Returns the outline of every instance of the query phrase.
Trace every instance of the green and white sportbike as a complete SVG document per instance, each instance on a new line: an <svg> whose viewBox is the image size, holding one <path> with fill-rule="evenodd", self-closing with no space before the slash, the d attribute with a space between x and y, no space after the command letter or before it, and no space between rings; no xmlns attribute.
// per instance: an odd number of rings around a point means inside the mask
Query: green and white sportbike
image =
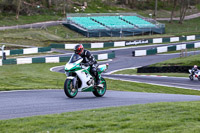
<svg viewBox="0 0 200 133"><path fill-rule="evenodd" d="M73 54L70 59L68 63L65 66L65 71L67 78L65 81L64 86L64 91L67 97L72 98L73 98L77 95L78 91L85 92L93 92L93 94L97 97L102 97L105 93L107 88L105 79L101 76L101 73L107 70L108 66L108 64L99 65L97 71L98 71L98 75L100 80L100 84L99 85L95 85L95 80L96 80L90 73L90 66L87 67L85 66L81 63L83 59L82 57L77 54Z"/></svg>

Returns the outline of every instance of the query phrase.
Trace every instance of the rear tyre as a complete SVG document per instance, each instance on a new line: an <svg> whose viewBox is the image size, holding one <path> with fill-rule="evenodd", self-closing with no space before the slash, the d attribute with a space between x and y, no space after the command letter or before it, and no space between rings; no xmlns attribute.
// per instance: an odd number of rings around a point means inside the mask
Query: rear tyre
<svg viewBox="0 0 200 133"><path fill-rule="evenodd" d="M200 75L198 78L199 82L200 80Z"/></svg>
<svg viewBox="0 0 200 133"><path fill-rule="evenodd" d="M102 87L98 87L98 86L94 89L93 94L97 97L102 97L106 92L107 87L106 82L104 78L101 78L101 83L99 84L104 86Z"/></svg>
<svg viewBox="0 0 200 133"><path fill-rule="evenodd" d="M78 91L76 88L73 88L72 81L73 80L67 79L66 78L64 85L64 91L67 97L72 98L73 98L77 95Z"/></svg>
<svg viewBox="0 0 200 133"><path fill-rule="evenodd" d="M193 80L193 76L191 74L189 77L190 80Z"/></svg>

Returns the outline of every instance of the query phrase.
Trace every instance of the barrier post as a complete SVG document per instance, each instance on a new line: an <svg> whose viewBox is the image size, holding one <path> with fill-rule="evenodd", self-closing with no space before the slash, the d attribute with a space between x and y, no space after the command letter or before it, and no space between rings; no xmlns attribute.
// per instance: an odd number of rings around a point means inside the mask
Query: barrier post
<svg viewBox="0 0 200 133"><path fill-rule="evenodd" d="M5 45L4 45L1 47L0 48L2 51L2 60L6 60L6 53L4 51Z"/></svg>
<svg viewBox="0 0 200 133"><path fill-rule="evenodd" d="M185 50L185 57L187 57L187 47Z"/></svg>
<svg viewBox="0 0 200 133"><path fill-rule="evenodd" d="M181 59L183 56L183 49L181 49L180 56Z"/></svg>

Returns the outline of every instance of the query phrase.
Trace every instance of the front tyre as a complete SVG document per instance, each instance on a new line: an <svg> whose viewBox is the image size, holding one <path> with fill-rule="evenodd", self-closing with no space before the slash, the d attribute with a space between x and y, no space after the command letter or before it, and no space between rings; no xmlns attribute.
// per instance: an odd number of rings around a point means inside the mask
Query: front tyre
<svg viewBox="0 0 200 133"><path fill-rule="evenodd" d="M64 91L67 97L72 98L73 98L77 95L78 91L76 88L73 88L72 81L71 79L66 79L64 85Z"/></svg>
<svg viewBox="0 0 200 133"><path fill-rule="evenodd" d="M192 80L193 80L193 76L191 75L189 75L189 79Z"/></svg>
<svg viewBox="0 0 200 133"><path fill-rule="evenodd" d="M97 97L102 97L106 92L107 87L106 82L104 78L101 78L101 83L99 84L103 86L102 87L98 87L98 85L93 92L93 94Z"/></svg>

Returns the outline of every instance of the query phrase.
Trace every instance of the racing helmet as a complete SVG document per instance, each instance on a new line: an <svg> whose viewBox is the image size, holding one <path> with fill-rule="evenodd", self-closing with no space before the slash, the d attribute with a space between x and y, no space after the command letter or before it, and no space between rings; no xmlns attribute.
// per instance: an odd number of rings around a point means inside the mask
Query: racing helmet
<svg viewBox="0 0 200 133"><path fill-rule="evenodd" d="M74 52L77 54L81 55L83 53L84 49L83 45L81 44L79 44L74 47Z"/></svg>
<svg viewBox="0 0 200 133"><path fill-rule="evenodd" d="M194 68L197 69L198 68L197 65L194 65Z"/></svg>

